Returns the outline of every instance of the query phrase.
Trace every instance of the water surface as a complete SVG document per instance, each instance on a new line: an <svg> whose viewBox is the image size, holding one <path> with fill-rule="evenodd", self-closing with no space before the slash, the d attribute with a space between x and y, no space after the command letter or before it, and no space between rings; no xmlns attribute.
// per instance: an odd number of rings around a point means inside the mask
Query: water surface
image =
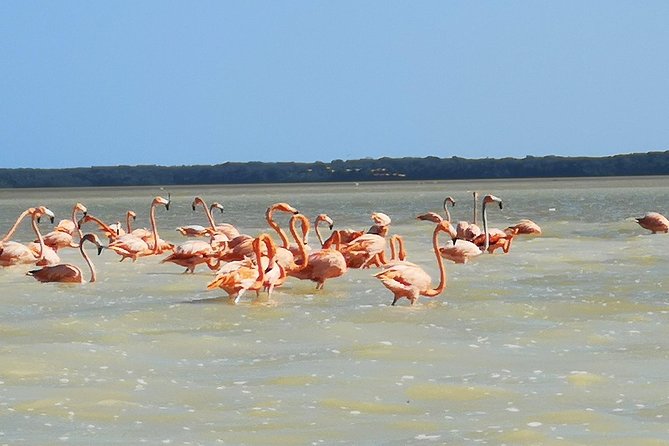
<svg viewBox="0 0 669 446"><path fill-rule="evenodd" d="M502 228L525 217L543 227L543 237L516 239L510 253L484 256L467 265L447 264L448 287L440 297L391 307L392 296L367 270L353 270L316 293L313 283L290 280L274 293L272 302L226 305L221 292L204 290L212 275L206 268L188 276L177 266L151 258L121 262L111 251L94 258L100 280L84 285L41 284L26 276L27 266L0 269L3 310L0 314L0 444L369 444L648 445L669 444L669 396L666 376L669 369L669 283L666 278L669 236L648 234L631 219L648 211L669 212L669 177L560 180L484 181L169 188L174 207L156 210L161 237L177 242L185 240L173 228L188 223L206 224L201 211L193 213L189 206L195 194L224 203L225 213L216 217L252 235L265 230L264 209L276 201L287 201L309 216L326 211L340 228L366 228L372 211L383 211L392 217L391 233L405 235L410 260L423 266L437 280L437 268L431 249L432 224L415 220L416 214L439 209L446 194L457 199L453 220L472 219L471 190L496 194L504 200L504 210L490 209L490 225ZM110 221L122 220L127 208L138 212L137 226L148 226L148 207L153 196L168 193L158 188L0 190L0 229L4 233L24 207L43 204L67 219L75 202L82 201L92 214ZM84 266L76 249L61 251L62 260ZM33 239L26 222L12 239L25 242ZM52 225L40 224L45 233Z"/></svg>

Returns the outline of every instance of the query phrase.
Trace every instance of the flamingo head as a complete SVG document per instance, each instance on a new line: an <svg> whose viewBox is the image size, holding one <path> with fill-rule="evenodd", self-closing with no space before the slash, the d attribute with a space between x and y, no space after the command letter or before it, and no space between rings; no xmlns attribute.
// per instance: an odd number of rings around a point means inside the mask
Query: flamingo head
<svg viewBox="0 0 669 446"><path fill-rule="evenodd" d="M88 233L81 237L81 243L85 240L91 242L97 246L97 251L98 255L100 255L104 247L101 242L97 235L93 233Z"/></svg>
<svg viewBox="0 0 669 446"><path fill-rule="evenodd" d="M500 198L493 195L486 195L483 199L483 204L486 204L495 202L499 204L499 208L503 210L503 204L501 199Z"/></svg>
<svg viewBox="0 0 669 446"><path fill-rule="evenodd" d="M291 226L294 220L300 220L303 237L302 241L303 245L308 245L308 235L310 228L310 224L308 219L302 214L294 214L291 218Z"/></svg>
<svg viewBox="0 0 669 446"><path fill-rule="evenodd" d="M435 229L435 233L440 232L444 232L448 234L451 238L454 244L457 239L457 233L455 229L451 223L448 221L444 220L440 222L439 222L436 227Z"/></svg>
<svg viewBox="0 0 669 446"><path fill-rule="evenodd" d="M447 205L449 203L454 207L456 203L454 199L450 196L447 196L444 200L443 204L443 208L446 209Z"/></svg>
<svg viewBox="0 0 669 446"><path fill-rule="evenodd" d="M127 212L127 216L131 218L134 222L136 219L136 213L134 211L130 210L128 211Z"/></svg>
<svg viewBox="0 0 669 446"><path fill-rule="evenodd" d="M53 212L49 209L43 206L39 206L41 207L36 208L34 212L35 212L37 222L39 223L41 219L42 216L45 215L49 218L51 223L54 223L55 219L55 216Z"/></svg>
<svg viewBox="0 0 669 446"><path fill-rule="evenodd" d="M428 213L418 215L416 218L420 220L426 221L430 221L434 223L439 223L444 220L443 219L440 215L434 212L426 212Z"/></svg>
<svg viewBox="0 0 669 446"><path fill-rule="evenodd" d="M332 230L334 224L332 219L326 214L320 214L316 217L314 225L319 225L317 224L321 221L327 223L330 230Z"/></svg>
<svg viewBox="0 0 669 446"><path fill-rule="evenodd" d="M210 210L215 208L219 209L221 214L224 212L224 208L223 205L217 202L213 202L211 205Z"/></svg>
<svg viewBox="0 0 669 446"><path fill-rule="evenodd" d="M193 198L192 206L193 212L195 209L197 204L198 205L206 206L204 201L201 197L197 196Z"/></svg>
<svg viewBox="0 0 669 446"><path fill-rule="evenodd" d="M165 206L168 211L169 209L170 201L171 200L158 196L154 198L152 202L152 206L157 206L155 205L161 204Z"/></svg>
<svg viewBox="0 0 669 446"><path fill-rule="evenodd" d="M285 212L288 213L297 214L300 212L292 206L287 203L283 202L279 202L274 204L268 208L268 212L277 211Z"/></svg>
<svg viewBox="0 0 669 446"><path fill-rule="evenodd" d="M74 207L74 211L76 214L76 211L81 211L85 217L86 214L87 216L87 208L81 203L76 203Z"/></svg>

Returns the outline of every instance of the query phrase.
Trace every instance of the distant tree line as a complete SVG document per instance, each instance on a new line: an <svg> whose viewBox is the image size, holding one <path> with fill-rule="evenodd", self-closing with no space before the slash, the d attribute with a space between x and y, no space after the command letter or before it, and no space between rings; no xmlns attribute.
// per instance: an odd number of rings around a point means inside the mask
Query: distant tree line
<svg viewBox="0 0 669 446"><path fill-rule="evenodd" d="M266 163L262 162L230 162L214 165L170 166L147 165L131 166L124 165L82 168L47 169L20 168L16 169L0 169L0 188L124 186L163 185L228 184L371 181L390 180L430 180L526 178L613 176L669 175L669 151L597 157L566 157L554 156L492 159L467 159L458 157L392 158L345 160L336 159L330 162L299 163L291 162Z"/></svg>

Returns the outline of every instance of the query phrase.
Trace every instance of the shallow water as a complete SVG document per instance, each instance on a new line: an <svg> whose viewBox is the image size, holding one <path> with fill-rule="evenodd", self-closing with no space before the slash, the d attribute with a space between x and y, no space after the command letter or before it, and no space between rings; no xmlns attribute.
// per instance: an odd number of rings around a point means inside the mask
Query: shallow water
<svg viewBox="0 0 669 446"><path fill-rule="evenodd" d="M423 299L410 308L405 300L391 308L391 294L372 276L373 270L353 270L316 293L313 283L290 280L275 292L271 302L226 304L221 292L204 290L212 274L205 268L187 276L180 267L151 258L121 262L111 251L94 258L99 282L80 285L40 284L23 274L30 268L22 266L0 269L3 309L0 316L0 444L367 444L650 445L669 444L669 394L666 383L669 358L669 282L666 278L669 240L666 234L650 235L631 219L651 210L667 213L669 178L636 178L253 186L216 186L170 189L174 207L156 210L161 236L174 242L185 240L173 228L188 223L206 224L200 209L194 214L189 207L194 195L225 204L225 213L216 220L230 222L251 235L265 230L264 209L273 202L287 201L309 216L326 211L338 227L367 228L371 211L383 211L393 218L390 232L405 235L410 260L424 266L436 281L438 271L431 249L432 224L415 220L415 214L439 210L445 194L457 199L453 220L472 219L471 190L496 194L504 200L504 210L490 209L490 225L502 228L526 217L538 222L545 233L541 237L516 239L509 254L485 255L466 265L447 264L449 281L446 291L435 300ZM69 218L74 202L82 201L94 215L110 221L122 220L127 208L138 212L137 226L148 226L148 207L153 196L168 193L158 188L0 190L0 229L4 233L24 207L45 204L61 218ZM76 249L61 251L62 260L84 266ZM27 221L13 239L24 242L32 239ZM52 225L41 223L43 233Z"/></svg>

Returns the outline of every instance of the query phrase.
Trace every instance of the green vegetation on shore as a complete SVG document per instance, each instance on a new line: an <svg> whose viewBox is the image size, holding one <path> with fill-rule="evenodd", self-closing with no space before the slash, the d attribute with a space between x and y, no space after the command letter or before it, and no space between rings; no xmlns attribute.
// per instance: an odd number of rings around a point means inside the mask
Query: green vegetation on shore
<svg viewBox="0 0 669 446"><path fill-rule="evenodd" d="M14 169L0 169L0 188L125 186L161 185L230 184L324 182L399 180L430 180L573 177L669 175L669 151L597 157L564 157L554 156L495 159L491 158L479 159L425 157L421 158L386 158L307 163L287 162L266 163L262 162L228 162L216 165L166 166L149 165L131 166L126 165L82 168L47 169L20 168Z"/></svg>

